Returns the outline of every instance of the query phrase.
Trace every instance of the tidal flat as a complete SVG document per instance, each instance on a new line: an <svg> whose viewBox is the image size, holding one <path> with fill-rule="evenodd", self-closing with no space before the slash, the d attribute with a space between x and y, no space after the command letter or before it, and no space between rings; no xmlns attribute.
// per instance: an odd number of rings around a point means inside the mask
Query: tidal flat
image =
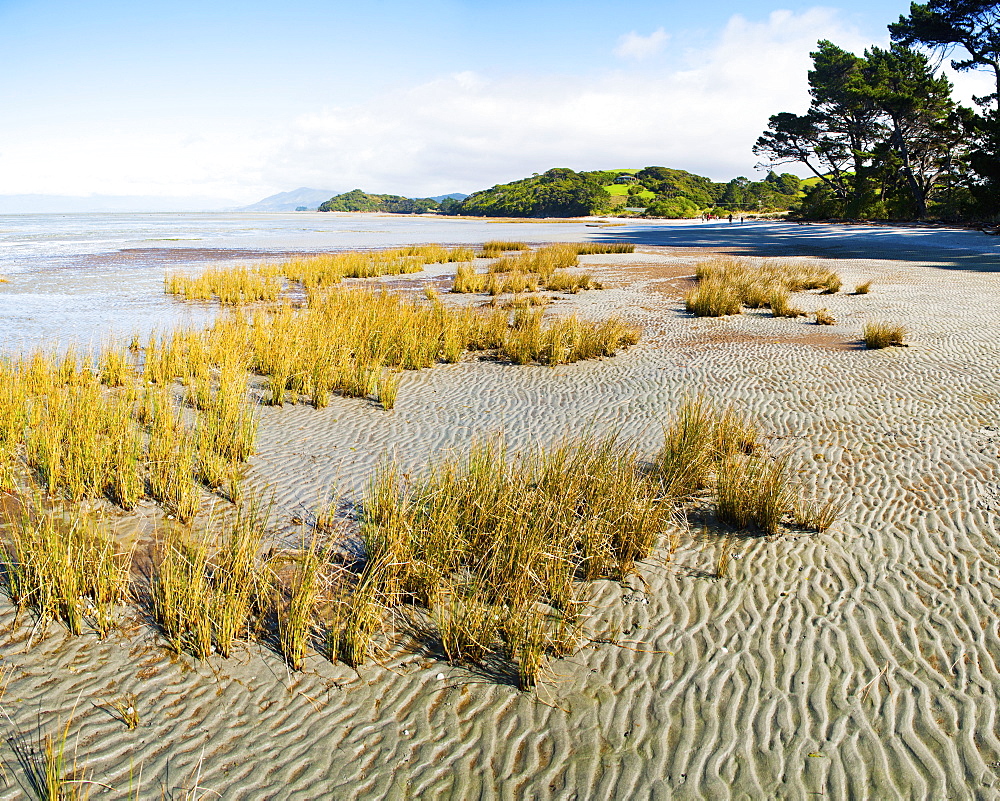
<svg viewBox="0 0 1000 801"><path fill-rule="evenodd" d="M581 255L578 264L605 288L553 295L543 318L599 323L614 315L642 332L638 342L603 358L556 364L518 364L468 353L453 363L400 372L393 405L334 393L320 409L304 402L268 406L263 378L250 380L259 435L245 474L246 492L271 498L266 528L283 542L316 528L318 514L332 508L350 524L371 480L388 457L408 476L501 433L511 452L548 445L572 435L614 433L651 464L683 399L701 396L753 419L767 454L784 459L798 497L836 505L837 521L820 534L785 524L777 535L736 531L722 539L704 508L687 506L632 573L587 581L577 647L547 660L534 687L524 691L509 674L455 660L398 628L387 627L370 659L353 668L310 646L297 671L271 642L246 637L228 657L170 652L162 631L137 604L104 639L89 628L77 636L0 598L0 701L6 728L2 798L24 798L31 766L43 764L46 736L66 742L63 773L98 797L349 798L500 798L985 797L1000 787L997 693L1000 485L1000 261L995 238L964 231L775 223L638 225L601 229L596 221L554 225L423 223L426 237L396 221L372 246L434 241L453 247L495 240L632 243L635 252ZM0 287L1 309L16 307L18 294L36 296L38 333L3 349L128 337L153 305L165 310L156 327L208 325L220 313L213 301L193 305L162 292L168 273L358 245L311 231L309 243L281 234L236 253L229 227L201 253L146 259L134 286L127 286L129 247L38 258ZM685 308L699 265L724 256L755 266L779 261L834 271L844 282L839 292L797 291L791 297L806 316L781 318L762 307L723 317L694 317ZM428 287L448 309L477 309L489 295L449 293L456 265L438 262L415 272L363 281L423 302ZM110 279L88 302L94 315L53 320L43 298L69 286L94 289L89 270ZM146 500L112 515L116 527L149 538L167 524L167 510ZM867 349L862 332L874 320L905 327L905 347ZM111 286L146 306L116 306ZM337 225L365 228L373 221L356 214ZM220 499L205 501L203 519L226 507ZM135 710L131 728L116 703ZM820 309L835 322L816 325Z"/></svg>

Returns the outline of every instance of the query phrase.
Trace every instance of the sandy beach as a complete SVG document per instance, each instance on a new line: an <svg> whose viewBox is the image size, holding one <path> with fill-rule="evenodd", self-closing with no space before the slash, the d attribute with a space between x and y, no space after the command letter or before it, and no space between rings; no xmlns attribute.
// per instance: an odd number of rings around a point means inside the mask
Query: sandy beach
<svg viewBox="0 0 1000 801"><path fill-rule="evenodd" d="M247 481L274 493L273 528L289 533L332 498L355 504L380 460L389 454L416 473L442 452L466 450L475 437L502 432L512 446L540 444L584 430L620 432L651 458L661 444L663 427L684 396L697 392L754 416L772 453L785 454L804 495L843 504L837 523L825 533L739 539L727 577L713 578L718 542L689 531L671 561L656 553L629 581L597 581L588 600L587 643L576 654L550 661L536 692L522 692L499 676L451 665L403 638L387 643L379 662L354 670L311 651L301 672L289 671L280 656L257 644L203 662L167 653L155 628L140 618L105 640L51 626L47 636L25 649L34 622L0 598L0 702L7 732L0 799L26 797L15 746L70 723L68 746L99 798L677 798L988 798L1000 795L998 595L1000 590L1000 253L996 239L970 231L760 223L741 226L636 226L594 229L597 240L633 242L637 252L580 257L606 289L561 296L546 312L599 320L615 313L644 330L640 343L611 358L554 367L517 366L472 358L403 375L396 408L387 411L371 401L337 397L323 410L303 405L260 408L260 434ZM844 292L794 295L805 312L829 308L837 324L775 318L765 309L719 319L695 318L683 309L697 264L714 253L820 263L842 275ZM874 319L905 325L908 347L865 351L861 328ZM454 265L442 264L412 275L374 281L410 293L454 275ZM134 694L141 724L130 731L105 708L106 699ZM158 514L151 504L139 507L140 526L151 526ZM869 280L870 294L849 292Z"/></svg>

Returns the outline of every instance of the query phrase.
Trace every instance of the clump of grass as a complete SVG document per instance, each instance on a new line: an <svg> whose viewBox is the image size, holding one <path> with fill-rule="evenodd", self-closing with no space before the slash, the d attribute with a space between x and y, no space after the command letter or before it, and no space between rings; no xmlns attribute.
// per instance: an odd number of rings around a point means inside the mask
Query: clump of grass
<svg viewBox="0 0 1000 801"><path fill-rule="evenodd" d="M821 294L836 294L842 287L842 282L839 276L835 273L830 272L820 288L822 290Z"/></svg>
<svg viewBox="0 0 1000 801"><path fill-rule="evenodd" d="M818 310L814 313L816 325L834 325L837 321L828 309L824 308Z"/></svg>
<svg viewBox="0 0 1000 801"><path fill-rule="evenodd" d="M864 324L863 337L867 349L880 349L892 346L903 346L906 330L904 326L888 322L875 321Z"/></svg>
<svg viewBox="0 0 1000 801"><path fill-rule="evenodd" d="M476 587L472 587L449 591L436 606L434 619L438 629L442 647L449 661L457 664L464 662L470 664L481 663L487 655L497 648L501 626L501 609L483 601L477 597Z"/></svg>
<svg viewBox="0 0 1000 801"><path fill-rule="evenodd" d="M7 738L24 776L21 786L26 793L37 801L84 801L90 797L91 782L85 779L83 772L79 769L75 755L70 762L67 746L73 716L54 734L50 732L39 736L35 742L30 741L23 734L17 733Z"/></svg>
<svg viewBox="0 0 1000 801"><path fill-rule="evenodd" d="M165 277L165 293L182 295L189 300L207 300L216 296L223 305L236 305L264 301L274 301L281 290L281 283L277 277L245 266L243 267L228 267L210 268L196 276L178 273Z"/></svg>
<svg viewBox="0 0 1000 801"><path fill-rule="evenodd" d="M685 295L685 306L687 311L699 317L717 317L738 314L742 312L742 302L739 294L733 287L718 281L704 281Z"/></svg>
<svg viewBox="0 0 1000 801"><path fill-rule="evenodd" d="M117 719L121 721L129 730L134 730L140 724L140 718L137 708L137 696L133 693L128 693L121 697L112 699L106 703Z"/></svg>
<svg viewBox="0 0 1000 801"><path fill-rule="evenodd" d="M395 405L399 387L400 375L398 371L386 371L381 374L378 379L377 393L379 401L385 410L391 410Z"/></svg>
<svg viewBox="0 0 1000 801"><path fill-rule="evenodd" d="M132 375L132 369L124 352L116 348L112 347L102 351L99 368L101 382L108 387L122 387Z"/></svg>
<svg viewBox="0 0 1000 801"><path fill-rule="evenodd" d="M791 296L787 289L779 286L772 289L768 304L774 317L797 318L795 317L804 316L805 312L791 305Z"/></svg>
<svg viewBox="0 0 1000 801"><path fill-rule="evenodd" d="M545 289L551 291L559 291L574 294L581 290L601 289L602 285L594 279L592 274L588 273L562 271L554 273L545 283Z"/></svg>
<svg viewBox="0 0 1000 801"><path fill-rule="evenodd" d="M635 249L635 245L626 243L584 243L576 246L577 254L582 255L607 254L616 254L633 253Z"/></svg>
<svg viewBox="0 0 1000 801"><path fill-rule="evenodd" d="M384 610L395 600L400 566L387 560L384 553L379 557L369 559L360 575L352 582L344 582L338 595L334 600L334 610L330 618L327 633L327 651L331 661L341 661L356 668L362 665L370 658L374 639L382 627ZM393 543L388 543L390 550Z"/></svg>
<svg viewBox="0 0 1000 801"><path fill-rule="evenodd" d="M483 291L486 287L487 276L475 272L474 268L470 265L461 265L457 268L455 280L451 289L452 293L478 293Z"/></svg>
<svg viewBox="0 0 1000 801"><path fill-rule="evenodd" d="M769 535L776 534L782 517L789 509L791 498L785 460L756 455L736 455L728 457L719 465L717 476L717 513L720 521L742 528L754 527Z"/></svg>
<svg viewBox="0 0 1000 801"><path fill-rule="evenodd" d="M291 669L300 670L313 631L314 613L319 598L321 557L316 543L312 542L292 558L292 579L286 584L275 589L279 595L278 632L280 649Z"/></svg>
<svg viewBox="0 0 1000 801"><path fill-rule="evenodd" d="M640 471L636 451L613 436L601 439L584 437L559 442L548 448L512 454L500 440L478 441L466 456L448 456L432 466L424 477L404 484L398 467L384 466L366 494L361 532L373 572L362 575L358 589L387 601L404 599L427 606L445 653L454 661L481 662L490 654L505 655L518 666L524 687L533 685L550 637L555 637L559 616L547 616L544 606L575 616L578 610L577 582L604 576L620 579L636 571L636 562L646 557L673 513L672 505L659 502L655 488ZM344 653L344 623L340 624L336 653Z"/></svg>
<svg viewBox="0 0 1000 801"><path fill-rule="evenodd" d="M43 626L51 621L61 620L72 634L81 634L86 621L103 637L117 625L119 613L129 594L132 547L119 544L109 531L105 520L77 509L46 505L40 495L23 499L19 509L8 518L8 536L0 545L0 558L8 595L18 609L31 608Z"/></svg>
<svg viewBox="0 0 1000 801"><path fill-rule="evenodd" d="M702 396L689 396L682 401L664 433L664 444L653 462L653 473L659 480L665 495L678 500L689 498L709 486L720 462L738 454L754 454L760 450L758 428L753 422L730 409L721 409Z"/></svg>
<svg viewBox="0 0 1000 801"><path fill-rule="evenodd" d="M172 527L158 549L150 584L150 598L153 616L162 629L171 648L178 653L188 652L197 658L206 659L212 651L211 584L207 574L208 560L208 546L179 527Z"/></svg>
<svg viewBox="0 0 1000 801"><path fill-rule="evenodd" d="M791 264L775 262L764 262L757 264L731 257L719 257L699 264L695 273L700 285L688 295L688 310L699 316L718 316L739 313L737 307L761 308L770 307L776 316L799 316L803 314L789 304L789 293L818 289L827 294L839 291L842 281L834 271L807 263Z"/></svg>
<svg viewBox="0 0 1000 801"><path fill-rule="evenodd" d="M588 273L567 273L563 270L578 265L578 249L583 246L559 244L542 247L532 252L525 248L513 255L502 256L491 264L487 275L480 275L473 272L471 266L457 273L452 292L487 292L494 296L507 293L521 293L527 291L534 291L540 286L552 291L576 292L588 289L602 289L601 285ZM485 255L498 255L503 250L485 250Z"/></svg>
<svg viewBox="0 0 1000 801"><path fill-rule="evenodd" d="M482 247L484 255L492 256L498 253L516 251L526 251L530 249L527 243L519 241L491 240L484 243Z"/></svg>
<svg viewBox="0 0 1000 801"><path fill-rule="evenodd" d="M800 498L794 508L795 525L805 530L820 533L827 531L837 519L843 510L843 503L832 497L821 503L811 499Z"/></svg>
<svg viewBox="0 0 1000 801"><path fill-rule="evenodd" d="M870 280L863 283L856 285L855 289L854 294L859 295L864 295L869 293L873 282Z"/></svg>
<svg viewBox="0 0 1000 801"><path fill-rule="evenodd" d="M254 497L224 524L217 539L208 535L197 536L189 530L176 526L171 527L158 545L151 575L149 594L150 611L173 650L205 659L215 650L224 656L230 656L235 642L249 635L253 619L264 617L272 585L269 571L260 554L269 508L259 497ZM279 628L284 625L279 613Z"/></svg>

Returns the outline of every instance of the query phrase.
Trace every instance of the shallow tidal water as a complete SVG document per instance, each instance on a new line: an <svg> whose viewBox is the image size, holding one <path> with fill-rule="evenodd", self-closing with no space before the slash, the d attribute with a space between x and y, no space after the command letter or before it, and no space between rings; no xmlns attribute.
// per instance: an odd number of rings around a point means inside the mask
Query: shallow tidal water
<svg viewBox="0 0 1000 801"><path fill-rule="evenodd" d="M209 213L50 214L0 215L0 276L9 280L0 284L0 353L17 354L45 346L89 348L181 324L204 324L217 312L215 304L182 303L163 293L163 278L173 270L199 270L215 262L252 263L296 253L378 248L434 242L447 245L476 244L491 239L512 239L536 243L559 241L619 241L681 249L706 248L755 255L811 255L846 258L864 256L930 263L948 268L1000 271L1000 239L969 231L894 228L882 226L803 225L779 222L730 225L726 222L640 220L502 221L362 214L213 212Z"/></svg>

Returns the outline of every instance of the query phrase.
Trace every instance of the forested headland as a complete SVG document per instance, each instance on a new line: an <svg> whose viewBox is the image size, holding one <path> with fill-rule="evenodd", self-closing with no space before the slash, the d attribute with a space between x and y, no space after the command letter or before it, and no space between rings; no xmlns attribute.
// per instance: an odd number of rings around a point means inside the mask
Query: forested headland
<svg viewBox="0 0 1000 801"><path fill-rule="evenodd" d="M770 173L764 180L753 182L743 176L724 183L677 169L653 166L647 168L580 172L565 168L552 168L543 173L476 192L463 200L445 198L439 202L431 198L413 199L390 195L374 195L355 190L337 196L319 206L320 211L415 213L432 211L444 214L495 217L569 217L602 214L625 214L675 218L696 217L708 211L719 213L742 212L781 212L795 207L802 199L801 182L795 175Z"/></svg>
<svg viewBox="0 0 1000 801"><path fill-rule="evenodd" d="M439 209L438 202L430 198L409 198L402 196L383 194L370 194L356 189L333 197L320 205L317 211L326 212L375 212L409 214L418 214Z"/></svg>

